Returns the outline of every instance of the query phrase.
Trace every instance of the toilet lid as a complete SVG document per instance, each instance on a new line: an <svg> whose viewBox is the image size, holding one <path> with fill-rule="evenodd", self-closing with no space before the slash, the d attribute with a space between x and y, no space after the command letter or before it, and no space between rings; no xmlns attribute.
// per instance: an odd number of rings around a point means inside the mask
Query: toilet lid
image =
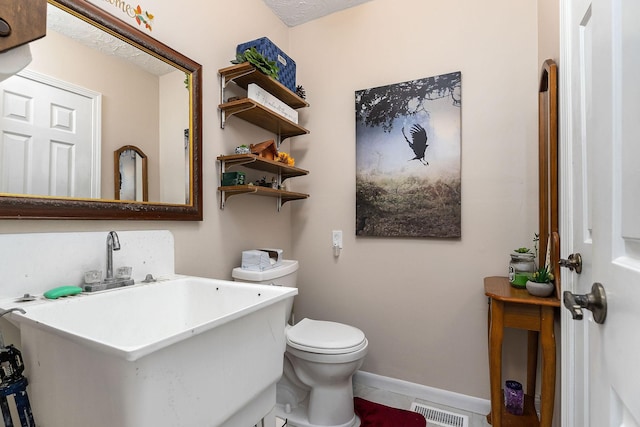
<svg viewBox="0 0 640 427"><path fill-rule="evenodd" d="M287 344L294 348L304 351L325 354L339 354L350 353L361 349L367 345L364 333L360 330L352 326L334 322L326 321L318 321L306 318L287 330Z"/></svg>

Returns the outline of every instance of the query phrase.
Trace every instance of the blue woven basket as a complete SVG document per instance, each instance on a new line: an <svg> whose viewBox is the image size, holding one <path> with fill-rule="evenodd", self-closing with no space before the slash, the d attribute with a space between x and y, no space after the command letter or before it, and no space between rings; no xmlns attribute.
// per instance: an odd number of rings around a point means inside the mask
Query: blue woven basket
<svg viewBox="0 0 640 427"><path fill-rule="evenodd" d="M258 39L240 44L236 48L236 53L242 53L246 50L255 47L258 52L268 59L276 62L279 69L279 74L278 81L295 93L296 89L296 63L272 42L267 37L263 37Z"/></svg>

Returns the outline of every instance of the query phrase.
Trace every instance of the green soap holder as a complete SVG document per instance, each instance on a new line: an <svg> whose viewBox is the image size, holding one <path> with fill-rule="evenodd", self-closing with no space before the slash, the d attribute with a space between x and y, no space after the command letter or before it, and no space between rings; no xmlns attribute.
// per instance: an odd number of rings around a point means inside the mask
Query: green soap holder
<svg viewBox="0 0 640 427"><path fill-rule="evenodd" d="M82 292L82 288L77 286L63 286L54 288L44 293L44 297L50 299L56 299L62 297L70 296L78 294Z"/></svg>

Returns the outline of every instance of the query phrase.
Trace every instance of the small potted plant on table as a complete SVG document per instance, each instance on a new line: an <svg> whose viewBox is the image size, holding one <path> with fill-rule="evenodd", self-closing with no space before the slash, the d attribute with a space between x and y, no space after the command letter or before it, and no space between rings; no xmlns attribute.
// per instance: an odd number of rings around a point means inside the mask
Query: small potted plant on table
<svg viewBox="0 0 640 427"><path fill-rule="evenodd" d="M527 291L532 295L540 297L546 297L551 295L555 291L555 286L553 282L554 276L549 270L547 266L540 268L534 272L531 278L527 281L526 286Z"/></svg>
<svg viewBox="0 0 640 427"><path fill-rule="evenodd" d="M528 248L522 247L514 250L511 254L511 260L509 264L509 281L512 286L519 288L525 288L527 281L535 270L535 254Z"/></svg>

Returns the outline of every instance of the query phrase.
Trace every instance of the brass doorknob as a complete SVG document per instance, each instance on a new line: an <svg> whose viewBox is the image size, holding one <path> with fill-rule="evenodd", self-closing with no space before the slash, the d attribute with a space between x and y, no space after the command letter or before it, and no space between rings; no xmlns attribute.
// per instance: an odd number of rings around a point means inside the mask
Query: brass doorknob
<svg viewBox="0 0 640 427"><path fill-rule="evenodd" d="M574 271L574 269L578 275L582 272L582 258L580 253L576 253L569 255L568 259L560 259L560 266L563 267L569 268L569 270Z"/></svg>
<svg viewBox="0 0 640 427"><path fill-rule="evenodd" d="M593 312L594 321L599 324L603 324L606 318L607 312L607 305L606 294L603 285L597 282L592 285L591 293L583 295L577 295L565 290L563 296L563 302L565 307L571 312L573 319L578 320L582 320L583 316L583 307Z"/></svg>

